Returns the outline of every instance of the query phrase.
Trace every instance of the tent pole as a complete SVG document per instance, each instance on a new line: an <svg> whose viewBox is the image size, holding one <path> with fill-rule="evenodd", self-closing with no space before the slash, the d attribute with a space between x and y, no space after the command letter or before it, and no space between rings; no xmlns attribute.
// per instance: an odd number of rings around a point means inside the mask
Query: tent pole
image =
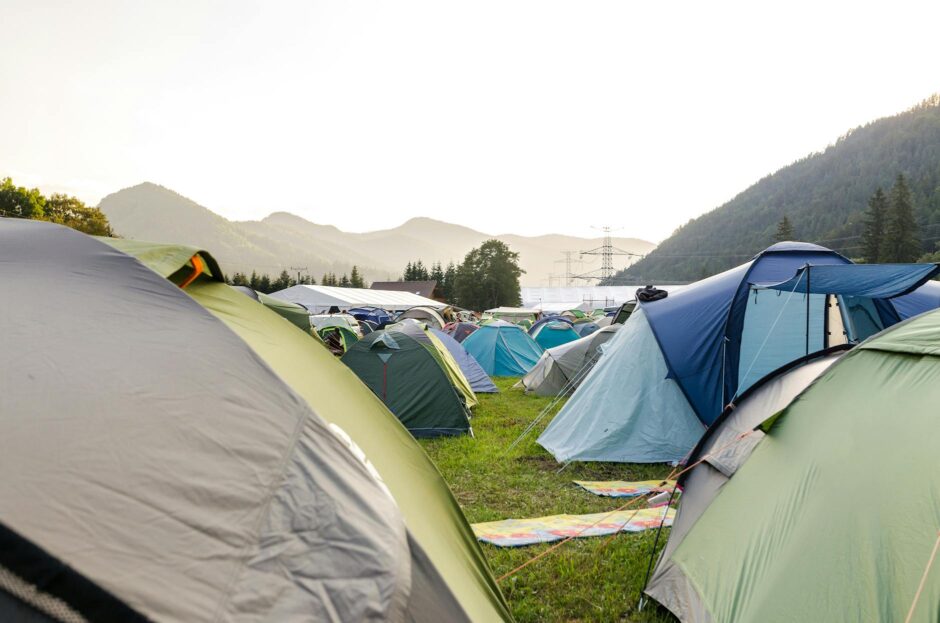
<svg viewBox="0 0 940 623"><path fill-rule="evenodd" d="M805 355L809 354L810 319L811 273L810 265L807 265L806 270L807 281L806 294L806 325L805 348Z"/></svg>
<svg viewBox="0 0 940 623"><path fill-rule="evenodd" d="M640 591L640 598L638 604L638 611L641 611L645 604L645 600L643 593L648 584L660 536L663 530L665 519L665 514L658 527L656 535L650 554L648 566L643 585ZM678 481L672 489L669 500L666 505L667 509L672 502L676 493L678 486Z"/></svg>

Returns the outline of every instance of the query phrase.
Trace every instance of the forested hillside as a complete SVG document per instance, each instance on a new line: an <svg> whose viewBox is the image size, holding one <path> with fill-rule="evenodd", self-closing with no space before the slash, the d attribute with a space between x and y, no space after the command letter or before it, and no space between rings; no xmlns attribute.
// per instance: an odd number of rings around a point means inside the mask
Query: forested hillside
<svg viewBox="0 0 940 623"><path fill-rule="evenodd" d="M773 242L778 223L786 216L792 225L794 237L799 240L819 243L855 258L862 254L863 215L869 199L878 187L888 191L899 173L905 176L910 186L924 252L933 252L940 237L940 95L935 95L914 108L895 116L878 120L850 131L821 153L814 153L762 179L722 206L684 225L645 258L615 276L612 283L700 279L743 262Z"/></svg>

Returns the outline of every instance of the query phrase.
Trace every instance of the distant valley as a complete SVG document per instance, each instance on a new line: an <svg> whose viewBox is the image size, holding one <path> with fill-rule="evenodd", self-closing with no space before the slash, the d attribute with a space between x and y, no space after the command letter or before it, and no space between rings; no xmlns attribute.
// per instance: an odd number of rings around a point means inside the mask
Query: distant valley
<svg viewBox="0 0 940 623"><path fill-rule="evenodd" d="M414 218L393 229L364 233L344 232L333 226L317 224L287 212L275 212L260 221L230 221L180 194L156 184L146 182L106 196L99 205L118 234L131 239L181 243L201 247L213 254L227 274L256 271L274 276L283 270L307 272L319 282L325 272L347 273L357 264L367 281L397 279L409 261L420 259L427 265L439 261L445 265L450 261L459 262L469 250L490 238L502 240L520 255L520 264L526 272L521 281L523 286L545 286L554 274L553 285L560 285L559 275L564 273L563 250L580 251L601 246L603 240L557 235L530 237L508 234L491 235L465 227L427 218ZM640 239L615 237L612 241L615 247L642 255L654 250L655 244ZM584 265L583 271L599 267L599 257L593 265Z"/></svg>

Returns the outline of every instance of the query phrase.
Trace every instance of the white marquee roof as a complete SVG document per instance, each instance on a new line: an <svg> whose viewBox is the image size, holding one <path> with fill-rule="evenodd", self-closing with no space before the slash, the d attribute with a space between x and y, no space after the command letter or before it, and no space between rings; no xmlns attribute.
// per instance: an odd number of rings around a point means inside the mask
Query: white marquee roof
<svg viewBox="0 0 940 623"><path fill-rule="evenodd" d="M271 294L276 298L304 305L309 310L314 313L326 312L332 305L344 310L354 307L373 306L392 311L399 311L418 306L427 306L439 309L445 307L443 303L408 292L313 285L297 285Z"/></svg>

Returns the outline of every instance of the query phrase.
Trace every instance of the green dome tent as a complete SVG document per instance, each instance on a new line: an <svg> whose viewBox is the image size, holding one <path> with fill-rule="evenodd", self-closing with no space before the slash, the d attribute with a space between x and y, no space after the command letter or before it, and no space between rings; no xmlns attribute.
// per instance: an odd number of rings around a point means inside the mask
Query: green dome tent
<svg viewBox="0 0 940 623"><path fill-rule="evenodd" d="M370 334L355 344L341 359L389 408L415 437L434 437L444 435L456 435L470 432L469 409L459 391L454 387L443 362L433 345L424 343L405 333L395 330L382 330Z"/></svg>
<svg viewBox="0 0 940 623"><path fill-rule="evenodd" d="M665 559L647 591L686 621L902 621L933 622L940 610L940 575L935 568L925 576L940 524L940 472L935 468L940 451L937 410L940 399L940 311L923 314L874 336L843 356L780 413L768 408L759 429L720 451L725 483ZM917 600L922 577L926 584Z"/></svg>
<svg viewBox="0 0 940 623"><path fill-rule="evenodd" d="M330 326L326 326L316 330L317 333L326 346L335 354L340 356L349 350L349 349L359 338L352 330L340 325L334 325Z"/></svg>
<svg viewBox="0 0 940 623"><path fill-rule="evenodd" d="M0 471L0 540L0 620L165 620L182 621L326 619L361 620L467 618L441 576L411 534L398 506L359 452L273 371L245 341L184 291L134 258L91 237L55 224L0 218L0 332L5 337L0 367ZM179 273L179 286L194 287L200 279L219 279L218 265L207 255L191 253ZM213 284L313 349L323 348L268 310L221 283ZM29 305L39 292L56 298L56 306ZM70 311L62 323L61 305Z"/></svg>
<svg viewBox="0 0 940 623"><path fill-rule="evenodd" d="M396 418L361 382L354 373L318 342L297 338L297 329L225 284L203 274L186 287L186 293L225 324L252 348L260 358L328 422L338 425L365 453L394 497L419 551L427 555L428 565L435 567L447 584L440 590L415 591L425 599L424 607L430 620L445 620L462 615L433 608L437 593L452 592L468 618L475 621L513 620L470 527L447 485L424 451ZM157 245L120 239L102 239L109 244L137 256L157 272L179 284L193 272L190 259L199 250L177 245ZM146 250L153 247L171 249L171 259L150 263Z"/></svg>

